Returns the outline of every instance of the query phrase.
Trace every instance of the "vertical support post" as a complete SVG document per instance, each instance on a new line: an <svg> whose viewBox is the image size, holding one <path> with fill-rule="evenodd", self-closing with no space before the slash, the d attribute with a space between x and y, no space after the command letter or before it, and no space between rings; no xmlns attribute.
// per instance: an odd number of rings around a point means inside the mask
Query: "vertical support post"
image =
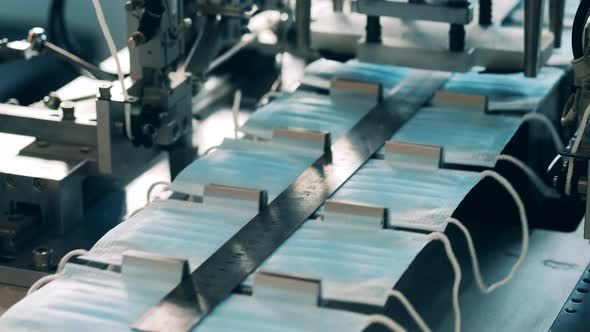
<svg viewBox="0 0 590 332"><path fill-rule="evenodd" d="M381 43L382 39L382 34L381 30L380 17L378 16L369 16L371 15L367 16L366 29L366 42L369 43Z"/></svg>
<svg viewBox="0 0 590 332"><path fill-rule="evenodd" d="M465 48L465 40L466 34L464 25L460 24L450 24L449 37L449 50L452 52L463 52ZM455 8L463 8L469 6L469 2L465 0L449 0L448 6Z"/></svg>
<svg viewBox="0 0 590 332"><path fill-rule="evenodd" d="M296 43L297 49L301 52L305 53L310 49L311 41L310 27L311 21L311 0L296 0L295 16L296 32Z"/></svg>
<svg viewBox="0 0 590 332"><path fill-rule="evenodd" d="M549 22L550 30L554 36L554 48L561 48L561 40L563 31L563 27L565 11L565 0L550 0L549 5Z"/></svg>
<svg viewBox="0 0 590 332"><path fill-rule="evenodd" d="M480 0L479 3L479 25L482 26L486 27L491 25L493 21L493 7L492 0Z"/></svg>
<svg viewBox="0 0 590 332"><path fill-rule="evenodd" d="M524 44L525 42L524 59L524 73L526 77L536 77L538 73L539 67L541 36L542 38L543 8L544 0L524 0L524 33L525 37Z"/></svg>

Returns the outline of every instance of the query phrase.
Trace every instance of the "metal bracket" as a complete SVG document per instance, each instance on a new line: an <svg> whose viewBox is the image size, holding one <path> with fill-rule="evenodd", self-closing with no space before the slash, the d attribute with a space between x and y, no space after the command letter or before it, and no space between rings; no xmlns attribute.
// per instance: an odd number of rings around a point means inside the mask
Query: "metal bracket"
<svg viewBox="0 0 590 332"><path fill-rule="evenodd" d="M383 88L381 84L372 82L338 79L330 80L330 95L331 99L334 104L362 104L371 107L381 102L383 98Z"/></svg>
<svg viewBox="0 0 590 332"><path fill-rule="evenodd" d="M266 298L274 301L279 300L286 300L303 304L318 306L321 304L322 292L321 280L308 278L297 276L263 271L259 271L254 276L253 285L253 296L260 298ZM281 295L285 295L283 298Z"/></svg>
<svg viewBox="0 0 590 332"><path fill-rule="evenodd" d="M324 222L332 224L341 224L359 227L385 228L388 217L388 209L382 206L365 204L353 202L333 200L327 200L324 206Z"/></svg>
<svg viewBox="0 0 590 332"><path fill-rule="evenodd" d="M130 285L141 283L155 288L168 290L172 289L181 282L184 277L190 274L188 260L157 255L140 251L129 250L123 253L122 266L121 272L125 284Z"/></svg>
<svg viewBox="0 0 590 332"><path fill-rule="evenodd" d="M272 135L272 141L275 143L288 146L315 150L322 153L327 151L330 149L331 143L330 133L323 131L316 131L298 128L273 128Z"/></svg>
<svg viewBox="0 0 590 332"><path fill-rule="evenodd" d="M385 159L394 164L401 164L407 166L412 166L416 168L422 168L437 169L442 167L444 159L444 154L443 147L396 141L387 141L385 144Z"/></svg>
<svg viewBox="0 0 590 332"><path fill-rule="evenodd" d="M222 208L226 208L229 206L235 209L239 209L243 211L250 211L254 213L258 213L266 207L268 203L268 197L267 192L263 190L216 184L207 184L204 189L203 204L206 204L210 206L218 206Z"/></svg>
<svg viewBox="0 0 590 332"><path fill-rule="evenodd" d="M445 91L438 90L435 94L431 102L432 106L456 110L461 110L481 112L487 112L489 103L488 97L486 96Z"/></svg>
<svg viewBox="0 0 590 332"><path fill-rule="evenodd" d="M455 8L447 5L438 5L422 3L412 3L396 1L382 1L356 0L352 2L352 10L359 13L367 15L393 17L398 17L407 20L421 20L465 25L470 23L473 19L473 6L471 5L464 7Z"/></svg>

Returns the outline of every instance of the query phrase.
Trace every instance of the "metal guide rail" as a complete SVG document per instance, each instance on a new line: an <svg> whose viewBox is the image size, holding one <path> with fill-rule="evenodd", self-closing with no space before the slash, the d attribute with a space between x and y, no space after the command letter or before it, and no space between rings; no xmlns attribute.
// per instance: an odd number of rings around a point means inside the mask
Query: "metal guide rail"
<svg viewBox="0 0 590 332"><path fill-rule="evenodd" d="M343 137L335 142L328 151L306 170L265 209L256 216L203 263L191 274L184 277L180 284L132 325L134 329L142 331L188 331L197 324L219 304L295 231L351 176L400 128L417 112L448 79L449 74L436 72L419 72L402 82L391 96L375 107Z"/></svg>

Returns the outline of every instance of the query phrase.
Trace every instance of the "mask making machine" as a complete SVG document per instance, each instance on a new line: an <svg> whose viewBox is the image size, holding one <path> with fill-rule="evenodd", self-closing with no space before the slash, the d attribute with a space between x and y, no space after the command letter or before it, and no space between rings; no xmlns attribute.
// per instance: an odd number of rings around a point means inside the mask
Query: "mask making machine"
<svg viewBox="0 0 590 332"><path fill-rule="evenodd" d="M293 329L305 331L347 330L374 331L380 323L394 331L406 331L375 317L379 313L414 330L431 331L413 313L400 315L409 305L389 303L390 289L405 293L436 331L459 331L461 318L449 296L454 267L447 244L460 236L447 228L449 218L488 220L490 225L523 223L522 248L514 269L523 264L529 239L528 227L575 230L588 207L588 147L586 128L590 116L588 27L590 1L536 0L411 0L295 1L131 0L120 3L127 16L128 47L97 66L54 42L43 28L33 28L24 40L0 40L0 65L50 54L78 68L83 75L34 104L0 103L0 158L0 284L40 288L0 316L0 330L45 331L72 330L91 319L95 329L156 331ZM235 136L197 155L195 107L213 91L207 87L216 69L252 48L274 59L272 67L281 66L279 78L243 126L234 125ZM164 153L169 164L171 198L154 201L129 216L129 221L111 220L100 226L87 224L87 212L116 181L131 182L161 160ZM590 270L586 270L560 312L544 313L543 326L557 332L590 326L590 311L582 305ZM382 262L345 253L357 244L359 253L365 245L400 266L377 268ZM74 318L61 317L64 301L94 308ZM487 328L491 331L532 325L540 313L530 310L530 319ZM562 124L560 133L524 125L527 120ZM110 306L125 313L114 320L100 304L101 291ZM363 222L395 233L395 244L382 232L356 227ZM351 259L346 269L323 257L342 254L343 260ZM499 194L485 177L496 178L509 194ZM507 160L525 170L523 174L498 164ZM534 165L524 166L503 155L512 154ZM578 235L590 241L590 227L586 224ZM96 10L104 34L109 38L103 14ZM446 294L444 299L424 294L435 290ZM362 176L383 187L369 189ZM481 299L467 296L472 311ZM46 287L35 286L40 278L50 278ZM286 77L292 74L300 84L288 85ZM564 266L546 258L545 267ZM471 247L453 243L454 252ZM404 251L391 257L385 248ZM457 253L461 265L470 258ZM429 244L443 237L440 248ZM69 250L91 249L68 256ZM430 270L441 269L439 281ZM254 85L257 78L251 76L245 85ZM568 144L557 143L562 137L571 138ZM237 66L252 66L250 58ZM302 62L300 73L290 72ZM251 326L239 317L251 317ZM416 291L416 284L431 286ZM58 297L60 290L75 290ZM569 276L581 272L572 267Z"/></svg>

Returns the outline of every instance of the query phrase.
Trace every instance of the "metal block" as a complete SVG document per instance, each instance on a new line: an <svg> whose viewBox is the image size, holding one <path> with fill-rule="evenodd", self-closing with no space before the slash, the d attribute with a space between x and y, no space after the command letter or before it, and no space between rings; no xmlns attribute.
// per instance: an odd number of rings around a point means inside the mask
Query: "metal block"
<svg viewBox="0 0 590 332"><path fill-rule="evenodd" d="M6 104L0 104L0 132L28 136L36 137L42 140L63 143L69 143L92 146L97 146L96 127L96 122L86 118L78 118L74 121L62 121L62 117L61 112L45 109L28 107Z"/></svg>
<svg viewBox="0 0 590 332"><path fill-rule="evenodd" d="M68 230L74 227L83 218L83 205L82 182L86 176L85 166L87 161L74 161L52 160L23 156L15 156L0 166L0 212L11 211L12 205L23 206L28 210L38 210L42 218L42 225L55 234L63 234Z"/></svg>

